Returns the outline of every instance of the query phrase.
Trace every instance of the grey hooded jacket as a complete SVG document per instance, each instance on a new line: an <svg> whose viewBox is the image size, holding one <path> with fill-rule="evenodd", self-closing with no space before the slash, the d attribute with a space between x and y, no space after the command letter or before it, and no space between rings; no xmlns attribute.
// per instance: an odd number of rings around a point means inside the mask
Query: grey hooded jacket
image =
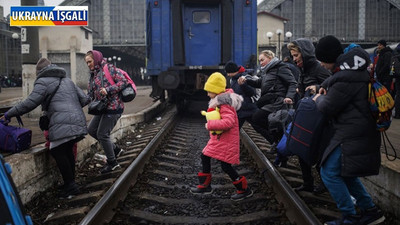
<svg viewBox="0 0 400 225"><path fill-rule="evenodd" d="M66 70L53 64L44 68L38 72L36 81L35 81L33 90L27 98L12 108L7 112L7 116L10 118L30 112L40 105L44 106L47 100L55 90L61 80L60 86L49 103L47 114L50 120L49 131L49 139L51 142L72 137L82 137L87 134L86 118L82 108L90 102L90 98L68 78L66 78Z"/></svg>
<svg viewBox="0 0 400 225"><path fill-rule="evenodd" d="M298 89L300 93L300 97L304 97L306 87L313 85L318 85L317 90L319 89L319 85L327 78L331 75L330 72L320 65L315 56L315 48L313 44L309 39L304 38L300 38L293 41L299 48L301 53L303 62L303 67L299 69L301 69L301 73L298 82Z"/></svg>

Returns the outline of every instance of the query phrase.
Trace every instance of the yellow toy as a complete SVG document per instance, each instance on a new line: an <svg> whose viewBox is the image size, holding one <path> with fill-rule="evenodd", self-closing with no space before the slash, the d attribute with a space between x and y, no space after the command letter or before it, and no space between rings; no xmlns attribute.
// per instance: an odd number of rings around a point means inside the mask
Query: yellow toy
<svg viewBox="0 0 400 225"><path fill-rule="evenodd" d="M212 120L217 120L221 119L220 112L219 114L219 109L217 106L216 109L210 108L207 111L207 112L203 110L201 112L202 115L205 116L207 121ZM217 135L222 133L224 131L210 131L212 135Z"/></svg>

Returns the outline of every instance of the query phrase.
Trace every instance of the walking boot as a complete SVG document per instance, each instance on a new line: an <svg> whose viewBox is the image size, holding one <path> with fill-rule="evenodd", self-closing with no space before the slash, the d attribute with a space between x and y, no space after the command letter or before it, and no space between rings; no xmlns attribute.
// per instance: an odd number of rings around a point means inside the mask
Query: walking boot
<svg viewBox="0 0 400 225"><path fill-rule="evenodd" d="M115 144L114 153L116 158L117 158L123 155L125 151L123 150L125 149L122 149L116 145Z"/></svg>
<svg viewBox="0 0 400 225"><path fill-rule="evenodd" d="M377 207L375 206L369 209L363 210L362 209L360 223L362 225L375 225L384 222L385 218L384 213Z"/></svg>
<svg viewBox="0 0 400 225"><path fill-rule="evenodd" d="M246 178L244 176L240 176L239 179L233 182L234 185L237 189L237 193L231 196L231 200L235 201L239 201L252 196L253 195L253 191L248 186Z"/></svg>
<svg viewBox="0 0 400 225"><path fill-rule="evenodd" d="M194 194L211 194L213 191L211 185L211 173L205 173L199 172L198 175L199 182L200 184L195 187L190 189L190 192Z"/></svg>

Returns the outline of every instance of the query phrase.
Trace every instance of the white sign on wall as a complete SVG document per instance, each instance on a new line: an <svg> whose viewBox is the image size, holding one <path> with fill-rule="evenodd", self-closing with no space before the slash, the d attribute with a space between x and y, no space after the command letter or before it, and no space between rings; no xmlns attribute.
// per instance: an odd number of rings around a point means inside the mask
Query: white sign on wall
<svg viewBox="0 0 400 225"><path fill-rule="evenodd" d="M29 54L30 46L29 44L22 44L21 47L21 53L24 54Z"/></svg>
<svg viewBox="0 0 400 225"><path fill-rule="evenodd" d="M21 40L22 42L26 42L27 38L27 35L26 28L21 28Z"/></svg>

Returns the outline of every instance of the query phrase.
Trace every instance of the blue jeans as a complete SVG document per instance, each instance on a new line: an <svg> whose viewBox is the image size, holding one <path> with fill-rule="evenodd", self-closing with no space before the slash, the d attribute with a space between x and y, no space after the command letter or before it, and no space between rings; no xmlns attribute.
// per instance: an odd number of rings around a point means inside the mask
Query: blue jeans
<svg viewBox="0 0 400 225"><path fill-rule="evenodd" d="M370 196L365 189L363 185L358 177L341 177L341 147L339 146L332 152L331 152L327 159L324 163L321 168L321 177L325 185L329 191L332 197L335 201L338 208L344 216L351 215L355 215L356 213L355 207L352 201L351 196L353 196L357 201L357 205L363 210L371 208L375 206Z"/></svg>

